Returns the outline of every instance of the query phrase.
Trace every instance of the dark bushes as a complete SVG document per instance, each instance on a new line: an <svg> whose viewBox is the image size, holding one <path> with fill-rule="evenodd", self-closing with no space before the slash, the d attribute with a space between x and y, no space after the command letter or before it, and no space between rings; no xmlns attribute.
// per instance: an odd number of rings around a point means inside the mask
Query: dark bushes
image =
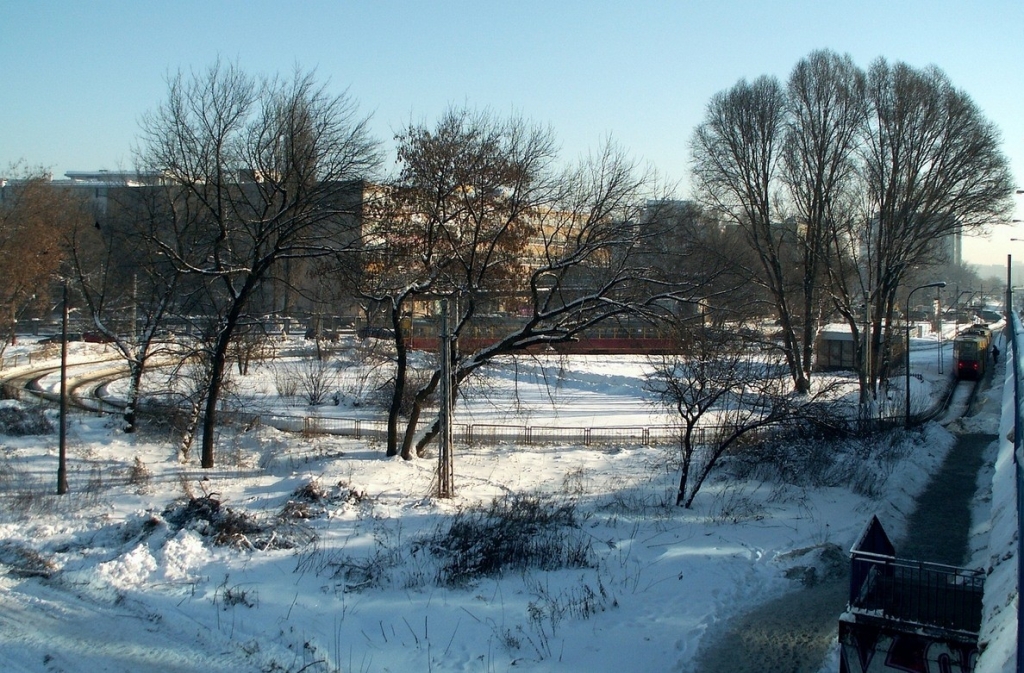
<svg viewBox="0 0 1024 673"><path fill-rule="evenodd" d="M53 427L40 408L36 407L23 408L16 406L0 406L0 433L12 436L39 435L53 433Z"/></svg>
<svg viewBox="0 0 1024 673"><path fill-rule="evenodd" d="M575 503L571 501L557 501L529 495L508 495L495 499L488 506L462 510L455 514L447 526L438 529L427 544L431 553L441 561L438 568L438 583L444 585L460 585L478 577L499 575L509 570L579 568L593 566L593 551L589 540L579 529Z"/></svg>

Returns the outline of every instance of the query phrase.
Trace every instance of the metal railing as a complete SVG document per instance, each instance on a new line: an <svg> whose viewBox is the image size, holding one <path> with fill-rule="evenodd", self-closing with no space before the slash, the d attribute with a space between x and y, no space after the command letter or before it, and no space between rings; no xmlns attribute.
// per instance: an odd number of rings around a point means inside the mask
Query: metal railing
<svg viewBox="0 0 1024 673"><path fill-rule="evenodd" d="M1017 565L1017 583L1018 595L1024 583L1024 533L1021 529L1021 523L1024 519L1024 472L1022 450L1024 443L1024 414L1021 407L1021 388L1024 383L1024 353L1021 352L1019 339L1024 337L1019 315L1008 308L1006 329L1010 331L1006 341L1012 355L1014 396L1014 421L1013 440L1017 521L1018 528L1016 557ZM1017 660L1016 669L1017 673L1024 673L1024 604L1018 598L1017 605ZM1013 304L1008 302L1008 307Z"/></svg>
<svg viewBox="0 0 1024 673"><path fill-rule="evenodd" d="M456 424L452 426L454 441L466 446L479 445L514 444L537 446L563 443L586 446L651 446L672 445L681 446L684 440L685 427L681 425L638 426L540 426L497 424ZM326 434L359 438L384 439L387 435L386 421L353 419L349 418L229 413L222 416L223 421L231 418L245 423L258 416L260 423L285 431L299 431L309 434ZM694 428L690 438L694 446L707 446L736 431L734 426L707 425ZM784 423L745 432L746 442L771 440L790 429Z"/></svg>
<svg viewBox="0 0 1024 673"><path fill-rule="evenodd" d="M29 352L0 356L0 371L12 369L18 367L26 366L45 361L53 361L54 355L50 353L33 352Z"/></svg>
<svg viewBox="0 0 1024 673"><path fill-rule="evenodd" d="M982 619L982 600L985 577L983 571L966 569L925 562L907 560L885 555L854 551L851 555L851 575L859 580L851 585L850 608L867 611L890 619L916 624L978 634Z"/></svg>
<svg viewBox="0 0 1024 673"><path fill-rule="evenodd" d="M608 444L649 446L680 443L683 430L681 426L671 426L569 427L490 424L457 424L452 425L454 441L464 445L488 445L512 443L532 446L559 443L571 443L586 446ZM358 438L383 439L387 434L386 421L330 417L292 416L275 414L261 417L259 422L287 431L301 431L307 434L326 434ZM695 443L700 444L717 428L698 428Z"/></svg>

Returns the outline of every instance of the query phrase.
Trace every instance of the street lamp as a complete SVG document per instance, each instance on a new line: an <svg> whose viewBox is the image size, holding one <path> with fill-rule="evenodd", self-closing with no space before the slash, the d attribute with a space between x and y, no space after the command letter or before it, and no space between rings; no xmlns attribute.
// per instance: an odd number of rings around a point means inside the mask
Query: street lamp
<svg viewBox="0 0 1024 673"><path fill-rule="evenodd" d="M911 401L910 388L910 333L911 325L910 320L911 302L911 298L914 293L919 290L929 288L944 288L947 282L941 281L927 284L916 287L909 292L907 302L906 309L908 317L908 322L906 330L906 362L905 373L906 377L905 386L906 399L905 416L905 427L909 429L911 424L911 409L910 405Z"/></svg>

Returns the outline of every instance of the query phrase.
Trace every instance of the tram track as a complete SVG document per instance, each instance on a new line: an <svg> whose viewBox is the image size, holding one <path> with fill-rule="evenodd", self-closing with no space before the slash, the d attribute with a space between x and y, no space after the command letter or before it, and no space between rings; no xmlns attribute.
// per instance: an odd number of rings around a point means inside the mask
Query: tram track
<svg viewBox="0 0 1024 673"><path fill-rule="evenodd" d="M970 415L982 381L955 380L949 392L935 410L919 420L933 420L946 427L960 419Z"/></svg>
<svg viewBox="0 0 1024 673"><path fill-rule="evenodd" d="M118 362L117 357L68 365L67 391L69 404L79 409L95 413L122 413L123 406L105 399L99 394L102 388L128 375L128 368L123 364L102 369L89 371L83 374L73 374L73 369L86 367L91 368L107 362ZM0 378L0 385L3 389L3 397L24 400L25 393L42 402L60 404L60 392L52 390L42 383L47 378L61 371L60 365L48 365L43 367L38 367Z"/></svg>

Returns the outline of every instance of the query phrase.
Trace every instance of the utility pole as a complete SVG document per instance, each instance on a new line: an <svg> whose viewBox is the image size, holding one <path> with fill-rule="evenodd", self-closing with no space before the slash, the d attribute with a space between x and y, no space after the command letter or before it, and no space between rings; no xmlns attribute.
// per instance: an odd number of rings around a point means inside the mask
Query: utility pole
<svg viewBox="0 0 1024 673"><path fill-rule="evenodd" d="M863 353L863 375L866 386L866 398L864 406L867 416L873 418L877 409L876 400L876 391L873 382L872 373L873 367L871 325L871 291L866 289L864 293L864 316Z"/></svg>
<svg viewBox="0 0 1024 673"><path fill-rule="evenodd" d="M62 331L60 377L59 428L59 457L57 477L57 494L62 495L68 492L66 461L67 417L67 364L69 308L67 279L64 279L63 288Z"/></svg>
<svg viewBox="0 0 1024 673"><path fill-rule="evenodd" d="M1012 293L1011 270L1012 255L1008 253L1007 256L1007 273L1006 286L1005 309L1005 318L1008 325L1012 318L1011 314L1012 308Z"/></svg>
<svg viewBox="0 0 1024 673"><path fill-rule="evenodd" d="M440 426L436 496L440 498L454 498L454 474L452 450L453 439L452 424L452 344L450 320L450 309L448 299L441 299L441 326L439 340L441 370L439 426Z"/></svg>

